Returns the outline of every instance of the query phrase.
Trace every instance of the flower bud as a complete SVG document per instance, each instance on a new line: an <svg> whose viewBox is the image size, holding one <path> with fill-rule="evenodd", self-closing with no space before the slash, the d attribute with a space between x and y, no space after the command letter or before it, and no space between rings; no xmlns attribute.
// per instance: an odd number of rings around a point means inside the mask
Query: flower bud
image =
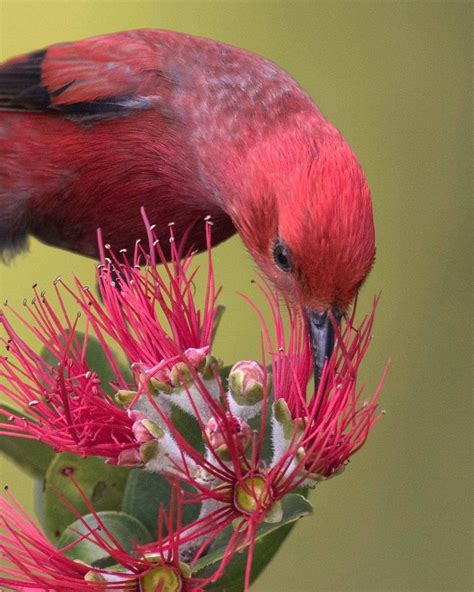
<svg viewBox="0 0 474 592"><path fill-rule="evenodd" d="M160 392L168 393L172 391L171 380L171 374L169 368L164 366L156 370L150 375L149 384L152 390L157 394Z"/></svg>
<svg viewBox="0 0 474 592"><path fill-rule="evenodd" d="M137 448L128 448L120 452L116 460L114 459L108 459L109 464L115 464L119 466L138 466L143 464L143 461L141 457L140 452Z"/></svg>
<svg viewBox="0 0 474 592"><path fill-rule="evenodd" d="M283 433L285 440L290 441L294 435L295 422L293 420L287 403L282 397L273 403L273 416L276 421L281 425Z"/></svg>
<svg viewBox="0 0 474 592"><path fill-rule="evenodd" d="M252 406L262 401L264 394L265 370L261 365L254 361L240 361L233 366L229 374L228 381L229 389L233 399L239 406ZM267 374L267 388L270 388L270 376Z"/></svg>
<svg viewBox="0 0 474 592"><path fill-rule="evenodd" d="M137 396L137 392L132 390L125 390L123 389L116 392L114 396L116 402L123 407L128 407Z"/></svg>
<svg viewBox="0 0 474 592"><path fill-rule="evenodd" d="M135 421L132 427L133 434L138 444L143 444L155 439L160 439L164 436L164 432L157 424L152 421L145 418Z"/></svg>
<svg viewBox="0 0 474 592"><path fill-rule="evenodd" d="M149 384L153 392L152 394L156 395L163 392L168 394L172 392L173 388L170 383L170 379L166 382L153 377L149 380Z"/></svg>
<svg viewBox="0 0 474 592"><path fill-rule="evenodd" d="M144 464L148 463L151 460L156 457L159 451L159 446L157 440L152 440L141 445L139 449L139 453L141 460Z"/></svg>
<svg viewBox="0 0 474 592"><path fill-rule="evenodd" d="M160 427L153 421L149 419L145 419L141 422L143 426L149 433L150 433L153 438L158 440L164 438L165 434L164 430Z"/></svg>
<svg viewBox="0 0 474 592"><path fill-rule="evenodd" d="M204 365L201 371L202 377L207 380L213 378L215 374L219 374L223 367L223 361L219 358L214 357L216 356L211 355L207 355L205 359Z"/></svg>
<svg viewBox="0 0 474 592"><path fill-rule="evenodd" d="M250 428L246 422L239 418L228 414L226 422L218 422L215 417L211 417L208 421L205 427L205 433L209 444L217 455L223 460L230 460L231 456L229 450L229 445L232 440L239 456L244 454L251 440L252 432ZM228 433L223 432L228 428Z"/></svg>
<svg viewBox="0 0 474 592"><path fill-rule="evenodd" d="M137 443L142 444L150 441L154 438L147 429L143 425L141 421L136 421L132 427L133 434L135 439Z"/></svg>
<svg viewBox="0 0 474 592"><path fill-rule="evenodd" d="M187 364L183 362L179 362L173 366L170 374L170 378L172 386L177 387L183 386L185 384L193 383L193 379L191 371Z"/></svg>
<svg viewBox="0 0 474 592"><path fill-rule="evenodd" d="M163 360L161 363L154 367L150 367L140 363L133 364L132 367L137 377L137 381L145 390L148 386L154 395L160 392L170 393L173 388L171 384L170 371Z"/></svg>
<svg viewBox="0 0 474 592"><path fill-rule="evenodd" d="M209 345L201 348L188 348L184 353L186 358L191 365L199 372L203 369L207 355L209 350Z"/></svg>

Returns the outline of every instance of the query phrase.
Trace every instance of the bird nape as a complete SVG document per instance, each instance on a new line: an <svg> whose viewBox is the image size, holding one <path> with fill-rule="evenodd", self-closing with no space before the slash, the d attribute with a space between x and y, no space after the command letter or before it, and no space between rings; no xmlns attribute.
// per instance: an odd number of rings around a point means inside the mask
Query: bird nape
<svg viewBox="0 0 474 592"><path fill-rule="evenodd" d="M169 223L174 222L177 238L187 232L187 241L200 251L206 245L197 221L208 215L213 216L215 244L238 232L259 267L289 301L304 307L308 315L317 381L334 344L333 322L346 311L373 265L375 249L370 193L363 171L345 140L292 78L273 63L253 53L218 42L174 32L146 29L111 34L54 46L9 60L0 66L0 250L6 259L25 246L29 234L46 243L97 258L96 228L113 247L131 249L143 234L139 207L144 206L151 221L155 222L157 236L166 240Z"/></svg>

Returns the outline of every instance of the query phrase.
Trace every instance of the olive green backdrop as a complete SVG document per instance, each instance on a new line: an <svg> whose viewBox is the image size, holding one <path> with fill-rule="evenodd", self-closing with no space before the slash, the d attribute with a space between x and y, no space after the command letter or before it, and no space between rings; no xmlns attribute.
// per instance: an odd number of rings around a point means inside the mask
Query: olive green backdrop
<svg viewBox="0 0 474 592"><path fill-rule="evenodd" d="M375 338L364 370L371 386L387 358L392 358L393 367L381 400L388 413L344 475L320 486L313 494L314 516L301 522L253 589L262 592L470 591L473 587L471 571L471 390L469 366L471 344L470 269L471 264L470 211L472 196L470 169L472 120L470 67L473 3L454 2L217 2L65 1L61 2L4 0L0 4L0 58L4 58L49 44L113 31L141 27L167 28L214 38L261 53L292 73L349 141L362 162L372 188L377 230L377 264L363 290L361 308L367 308L372 295L382 289L382 300L375 329ZM217 274L225 288L223 298L228 308L216 350L226 361L259 355L258 330L254 317L235 292L241 289L253 294L249 283L254 267L236 237L215 250ZM0 269L0 297L19 304L34 281L46 288L57 274L68 275L72 269L85 279L92 278L91 261L32 242L30 252ZM9 483L22 501L31 504L31 482L2 457L0 482Z"/></svg>

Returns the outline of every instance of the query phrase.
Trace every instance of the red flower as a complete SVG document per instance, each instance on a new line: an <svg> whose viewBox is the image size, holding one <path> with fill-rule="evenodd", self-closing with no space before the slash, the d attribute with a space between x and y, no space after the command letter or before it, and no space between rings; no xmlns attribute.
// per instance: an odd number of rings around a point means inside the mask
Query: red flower
<svg viewBox="0 0 474 592"><path fill-rule="evenodd" d="M262 287L272 314L271 328L264 322L262 313L256 309L262 324L264 349L270 351L272 371L254 361L241 361L233 366L226 385L220 377L221 362L208 353L218 312L210 254L207 290L202 314L194 302L192 284L195 272L190 269L192 254L183 259L172 239L172 261L168 264L147 220L150 253L137 244L131 264L124 252L119 260L111 251L108 258L103 254L98 276L103 304L77 281L78 292L70 289L59 279L56 290L65 321L59 320L44 296L36 294L36 300L27 309L34 321L30 323L17 315L46 346L59 364L52 368L19 338L4 315L0 317L12 360L2 359L0 365L8 386L0 387L21 409L2 430L11 435L41 439L59 450L106 456L109 463L142 464L172 480L175 494L183 487L187 502L201 504L201 513L196 521L169 530L174 533L138 550L143 564L151 553L159 554L161 564L148 569L159 582L161 577L179 578L180 558L194 567L220 532L234 524L223 557L211 580L220 578L236 551L249 548L244 589L249 587L251 564L258 529L262 522L282 522L282 499L302 485L311 486L342 471L349 459L363 444L378 419L377 400L384 379L368 402L362 402L357 385L358 369L369 345L377 300L369 317L355 328L354 317L346 319L342 332L336 328L336 349L323 371L318 390L306 396L312 372L312 355L303 316L295 307L289 309L289 332L285 331L282 309L277 295L264 283ZM126 409L117 407L102 389L96 376L86 367L85 352L89 330L97 335L116 377L117 398ZM66 315L59 287L75 297L86 316L86 341L81 346L76 336L76 324ZM174 420L173 410L177 407L192 417L202 435L206 452L195 446ZM113 337L133 364L135 385L127 385L107 344L107 337ZM123 566L129 560L112 547L108 552ZM155 270L156 258L162 262L166 280ZM206 224L207 240L210 248L210 224ZM129 570L139 569L129 561Z"/></svg>
<svg viewBox="0 0 474 592"><path fill-rule="evenodd" d="M211 221L206 221L206 237L208 249L208 260L206 290L203 309L199 311L194 298L194 279L198 269L191 269L194 253L190 252L185 255L175 243L172 224L170 228L171 261L167 262L160 244L143 211L142 213L148 235L149 247L147 252L138 241L131 261L126 251L121 251L118 257L99 241L101 248L101 261L97 274L102 302L95 298L90 291L77 280L78 293L68 290L82 307L99 339L106 346L104 336L109 335L125 353L130 363L153 369L163 361L171 360L188 350L208 353L219 310L215 303L221 289L216 290L211 255ZM188 361L198 365L200 359L192 360L192 354ZM155 266L161 262L160 270Z"/></svg>
<svg viewBox="0 0 474 592"><path fill-rule="evenodd" d="M350 318L346 318L342 333L334 319L336 334L335 351L325 366L318 390L307 397L307 386L312 373L311 349L303 318L290 311L290 324L289 339L285 342L284 323L280 304L276 296L263 284L262 289L271 308L276 337L273 343L269 329L263 324L268 347L272 352L272 370L275 402L274 409L274 429L276 416L281 428L292 433L291 441L283 436L282 447L298 448L298 456L304 456L297 466L316 479L327 478L343 469L350 457L363 446L371 429L381 416L377 411L377 402L388 368L384 371L374 395L367 401L362 400L363 389L357 387L357 379L360 365L370 344L378 297L374 301L371 313L355 326L355 308ZM274 432L274 447L279 436Z"/></svg>
<svg viewBox="0 0 474 592"><path fill-rule="evenodd" d="M97 375L89 370L83 358L73 349L76 338L74 325L70 327L67 343L62 342L63 352L56 352L62 358L58 365L50 366L17 335L4 315L0 313L0 324L4 327L7 337L9 357L0 359L0 376L7 383L0 388L21 410L17 411L0 409L0 413L8 418L10 423L2 425L0 433L8 435L40 440L50 445L56 450L70 452L84 456L91 455L107 457L110 462L121 464L143 464L141 456L154 438L150 432L146 438L141 422L146 417L138 412L126 411L116 406L102 389Z"/></svg>
<svg viewBox="0 0 474 592"><path fill-rule="evenodd" d="M98 585L85 583L85 576L91 570L87 566L70 559L51 544L14 498L8 492L9 501L0 496L0 557L2 561L0 565L0 584L8 586L15 590L47 590L51 592L91 589L99 589Z"/></svg>
<svg viewBox="0 0 474 592"><path fill-rule="evenodd" d="M0 359L0 374L6 385L0 388L21 411L0 410L12 422L2 426L0 433L41 440L59 451L107 457L108 461L117 464L143 464L153 447L152 436L145 443L136 438L136 416L115 405L101 386L98 377L87 366L85 359L89 332L93 329L101 344L115 377L119 400L128 404L134 395L123 377L105 337L106 333L116 340L132 363L138 383L152 379L159 388L180 384L179 372L172 370L184 355L184 362L202 371L206 365L213 330L218 312L211 257L209 253L208 279L203 312L196 307L193 294L193 280L197 270L191 271L192 254L181 260L170 229L172 262L168 264L144 214L151 249L149 255L137 244L132 264L128 264L124 253L122 262L104 257L98 275L104 304L94 298L87 288L77 281L79 292L71 291L59 277L54 283L61 316L56 313L45 295L34 288L35 296L30 304L24 301L27 316L20 315L5 302L5 307L36 337L56 362L51 366L19 337L2 311L0 317L6 336L2 339L10 355ZM86 313L85 339L82 344L76 334L79 315L73 319L67 314L61 288L73 296ZM156 257L163 263L165 279L156 271ZM163 314L169 327L165 330L157 312ZM210 223L206 222L206 235L210 250ZM145 266L144 274L140 270L140 264Z"/></svg>
<svg viewBox="0 0 474 592"><path fill-rule="evenodd" d="M182 500L179 493L173 496L170 512L159 511L159 539L154 545L154 551L145 555L125 550L110 531L83 493L78 484L74 482L94 519L97 526L92 528L59 493L59 497L76 515L83 525L85 534L67 547L58 549L52 545L6 488L8 500L0 496L0 584L21 591L39 590L50 592L63 592L93 590L117 590L121 592L155 592L160 589L169 592L203 592L210 578L197 578L192 576L188 566L180 561L179 551L181 543L180 525ZM96 545L115 560L117 567L102 569L71 559L66 555L84 539ZM162 535L165 528L168 535Z"/></svg>
<svg viewBox="0 0 474 592"><path fill-rule="evenodd" d="M357 376L360 364L368 348L377 300L370 315L355 329L353 319L347 320L343 333L338 332L335 352L324 370L318 391L307 397L306 390L312 371L311 352L302 317L290 312L290 338L286 341L280 305L272 293L266 292L272 309L276 343L271 339L269 328L264 324L264 333L272 354L274 402L271 402L269 379L264 368L249 361L236 364L229 378L230 390L225 404L218 404L208 390L208 385L193 372L193 391L186 383L183 387L191 402L197 389L201 399L213 411L212 430L202 420L197 407L194 414L201 427L207 447L206 456L200 455L185 439L150 394L150 400L156 412L157 421L161 420L180 453L166 453L171 462L166 466L157 460L157 470L176 476L196 491L190 498L203 504L200 519L188 527L201 544L198 549L194 540L194 558L201 556L218 532L234 523L235 530L229 541L220 570L224 570L237 549L248 546L250 550L246 578L246 588L249 584L251 559L258 527L263 521L281 521L281 502L284 496L302 485L314 486L321 480L339 473L354 453L364 444L370 430L380 418L376 403L385 376L369 402L361 402L361 391L357 390ZM260 416L247 454L243 454L241 442L235 435L236 421L243 425L258 414ZM263 448L267 419L271 413L273 455L271 459L264 457ZM223 395L224 390L220 380L215 378Z"/></svg>

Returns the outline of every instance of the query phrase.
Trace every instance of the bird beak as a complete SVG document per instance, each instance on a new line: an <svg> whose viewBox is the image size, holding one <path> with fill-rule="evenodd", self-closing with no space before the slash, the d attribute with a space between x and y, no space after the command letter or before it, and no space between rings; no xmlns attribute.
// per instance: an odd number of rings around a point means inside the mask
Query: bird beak
<svg viewBox="0 0 474 592"><path fill-rule="evenodd" d="M336 308L332 308L332 315L328 314L328 311L310 311L306 310L311 346L313 355L313 359L315 382L315 389L317 390L319 386L325 361L329 359L334 349L335 335L335 324L339 324L341 319L342 313Z"/></svg>

